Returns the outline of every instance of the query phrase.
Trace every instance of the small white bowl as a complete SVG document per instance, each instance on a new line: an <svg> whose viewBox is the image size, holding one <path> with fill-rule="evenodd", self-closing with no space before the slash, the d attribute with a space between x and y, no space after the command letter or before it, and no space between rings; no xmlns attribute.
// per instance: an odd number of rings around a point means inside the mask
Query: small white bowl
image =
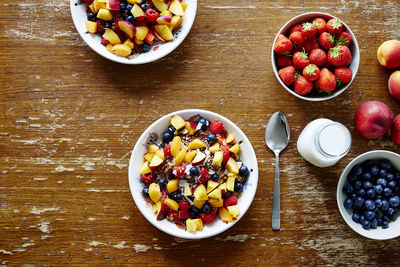
<svg viewBox="0 0 400 267"><path fill-rule="evenodd" d="M204 110L196 109L187 109L178 111L165 115L149 126L139 138L132 152L129 165L129 183L132 196L136 205L140 211L149 222L162 231L169 234L180 238L191 239L198 239L210 237L218 234L228 229L238 222L244 215L252 203L257 188L258 178L258 168L256 155L250 142L241 129L228 119L216 113ZM212 121L217 119L223 123L226 130L235 136L236 140L244 140L241 144L240 161L246 165L251 172L242 194L238 199L238 204L240 207L241 213L235 222L229 223L223 223L219 216L213 223L205 225L203 230L192 233L179 228L173 223L165 219L160 221L156 220L156 216L152 212L151 205L146 201L141 192L143 185L140 181L140 168L143 163L143 155L146 153L148 145L157 141L161 141L161 135L167 129L170 124L170 117L177 114L186 120L198 113L209 121Z"/></svg>
<svg viewBox="0 0 400 267"><path fill-rule="evenodd" d="M174 39L169 42L159 44L157 50L152 49L148 52L139 54L138 56L130 59L128 58L118 56L111 53L107 50L105 46L100 43L101 37L97 34L87 33L85 22L86 20L87 22L86 7L81 0L70 0L70 6L73 22L78 32L86 43L98 54L112 61L125 64L142 64L155 61L169 54L170 53L181 44L188 34L194 22L197 8L197 0L182 0L189 5L188 6L183 17L183 21L181 26L174 35Z"/></svg>
<svg viewBox="0 0 400 267"><path fill-rule="evenodd" d="M334 90L333 95L321 96L306 96L300 95L283 83L278 74L278 68L276 62L276 56L274 50L275 43L279 34L286 34L293 25L300 23L310 20L317 17L321 17L327 21L332 18L336 18L336 17L326 13L316 12L309 12L297 16L288 21L279 31L275 38L272 46L271 59L272 66L276 77L280 83L288 92L297 97L304 100L313 101L321 101L331 99L339 95L345 91L350 85L353 81L357 73L359 65L360 57L359 47L355 36L349 27L343 22L344 26L344 31L347 31L351 35L352 41L349 48L350 48L352 57L352 61L349 67L352 71L352 78L350 82Z"/></svg>
<svg viewBox="0 0 400 267"><path fill-rule="evenodd" d="M382 150L376 150L362 154L351 161L346 167L340 177L337 188L337 204L340 212L342 216L345 221L354 231L363 236L371 239L380 240L385 240L395 238L400 236L400 218L398 218L394 221L389 223L389 228L385 229L379 227L375 229L366 230L362 228L361 224L357 223L352 220L352 212L346 209L343 203L346 197L342 190L343 186L347 184L347 177L354 166L363 162L367 160L373 160L386 159L390 161L396 168L400 170L400 155L396 153L390 151Z"/></svg>

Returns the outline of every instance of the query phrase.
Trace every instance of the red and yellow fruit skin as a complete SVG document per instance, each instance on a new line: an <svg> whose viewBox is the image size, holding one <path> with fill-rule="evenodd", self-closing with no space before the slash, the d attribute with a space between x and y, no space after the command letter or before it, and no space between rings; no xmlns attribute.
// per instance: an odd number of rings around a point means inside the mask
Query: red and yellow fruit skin
<svg viewBox="0 0 400 267"><path fill-rule="evenodd" d="M398 146L400 146L400 115L397 115L393 121L392 127L391 130L391 140Z"/></svg>
<svg viewBox="0 0 400 267"><path fill-rule="evenodd" d="M377 57L380 64L382 66L388 69L393 69L399 67L400 67L400 41L398 40L389 40L381 44L377 51Z"/></svg>
<svg viewBox="0 0 400 267"><path fill-rule="evenodd" d="M394 71L390 76L388 81L388 85L389 91L394 98L398 100L400 100L400 71Z"/></svg>

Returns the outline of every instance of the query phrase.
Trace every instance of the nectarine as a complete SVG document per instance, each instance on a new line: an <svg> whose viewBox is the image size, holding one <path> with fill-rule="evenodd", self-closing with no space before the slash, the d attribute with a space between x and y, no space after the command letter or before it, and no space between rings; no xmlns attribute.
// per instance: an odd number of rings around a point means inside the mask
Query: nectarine
<svg viewBox="0 0 400 267"><path fill-rule="evenodd" d="M394 143L399 146L400 146L400 114L398 115L397 115L393 122L391 132L391 138Z"/></svg>
<svg viewBox="0 0 400 267"><path fill-rule="evenodd" d="M388 83L389 92L390 92L392 96L398 100L400 100L400 71L394 71L390 76Z"/></svg>
<svg viewBox="0 0 400 267"><path fill-rule="evenodd" d="M377 57L380 64L384 67L389 69L393 69L399 67L400 65L400 41L398 40L389 40L381 44L377 51Z"/></svg>

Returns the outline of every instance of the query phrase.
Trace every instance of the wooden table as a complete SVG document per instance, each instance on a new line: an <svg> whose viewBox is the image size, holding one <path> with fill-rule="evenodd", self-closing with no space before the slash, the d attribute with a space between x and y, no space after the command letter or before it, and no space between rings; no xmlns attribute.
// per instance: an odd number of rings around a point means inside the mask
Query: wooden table
<svg viewBox="0 0 400 267"><path fill-rule="evenodd" d="M399 264L400 239L378 242L361 237L351 230L342 219L336 205L336 185L343 168L357 155L377 148L400 152L387 135L377 140L365 140L354 130L353 117L356 107L367 100L380 100L390 106L395 114L400 113L400 107L387 91L387 80L390 72L380 67L376 59L376 50L383 40L400 38L400 6L397 0L370 0L272 1L262 0L240 1L199 1L196 21L186 40L170 55L156 62L139 66L130 66L114 63L99 56L86 45L75 30L69 11L69 1L53 0L14 1L2 0L0 27L1 56L0 77L0 264L7 266L35 265L160 265L164 266L259 265L334 265ZM155 120L167 113L184 108L197 108L211 110L226 116L238 125L250 139L257 154L260 174L257 193L251 207L239 223L229 230L215 237L199 241L187 241L172 237L156 229L143 217L133 202L128 186L128 163L131 151L140 134ZM301 101L283 90L272 72L270 54L273 38L282 25L292 17L307 11L324 11L340 17L350 26L357 37L361 51L360 67L355 81L345 93L330 101L315 103ZM344 123L351 131L353 142L351 152L334 167L322 169L310 165L301 158L296 149L296 140L303 127L310 121L321 116ZM278 233L271 230L271 214L274 166L274 156L264 144L264 130L269 116L277 110L283 111L288 117L292 133L291 143L281 156L281 184L282 228Z"/></svg>

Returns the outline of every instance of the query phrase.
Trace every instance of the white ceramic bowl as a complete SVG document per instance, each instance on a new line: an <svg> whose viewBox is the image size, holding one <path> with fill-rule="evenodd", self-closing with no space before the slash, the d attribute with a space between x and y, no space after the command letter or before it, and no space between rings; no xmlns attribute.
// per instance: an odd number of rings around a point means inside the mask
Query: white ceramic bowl
<svg viewBox="0 0 400 267"><path fill-rule="evenodd" d="M129 168L129 182L131 193L137 207L149 222L162 231L174 236L187 239L200 239L216 235L228 229L238 222L244 215L251 204L257 189L258 175L258 168L256 155L250 142L244 133L233 122L222 116L216 113L204 110L196 109L187 109L178 111L165 115L149 126L139 138L134 148L130 159ZM144 198L141 192L143 185L140 181L140 176L139 172L140 168L143 163L143 156L147 149L150 139L153 139L150 143L155 141L151 136L156 133L160 139L162 134L170 124L170 119L172 115L180 115L183 119L188 119L197 113L210 121L217 119L221 121L228 132L233 134L237 140L243 140L241 146L240 159L251 171L243 192L238 199L238 205L240 206L241 214L235 222L226 224L218 217L213 223L205 225L203 230L193 233L180 229L173 223L165 219L160 221L156 221L156 217L152 212L151 206Z"/></svg>
<svg viewBox="0 0 400 267"><path fill-rule="evenodd" d="M344 207L343 203L346 197L342 190L343 186L347 184L347 177L354 166L363 162L367 160L371 160L388 159L396 168L400 170L400 155L396 153L390 151L382 150L375 150L362 154L351 161L346 167L341 175L338 183L337 192L337 202L339 210L342 216L345 221L354 231L363 236L371 239L380 240L385 240L395 238L400 236L400 217L394 221L389 223L389 228L385 229L379 227L375 229L366 230L362 228L361 224L357 223L352 220L352 213Z"/></svg>
<svg viewBox="0 0 400 267"><path fill-rule="evenodd" d="M350 85L354 79L357 73L359 65L360 57L359 47L355 36L349 27L343 22L344 26L344 31L348 31L350 33L352 40L350 47L351 52L352 56L352 61L349 67L352 71L352 77L351 81L347 84L345 84L336 89L332 95L322 96L315 95L305 96L297 94L293 90L283 83L278 74L278 68L276 62L276 55L274 49L275 43L279 34L286 34L293 25L307 21L317 17L323 18L327 21L332 18L336 18L336 17L326 13L316 12L309 12L297 16L288 21L279 31L275 38L272 46L271 59L273 70L277 79L280 83L288 92L297 97L304 100L313 101L321 101L331 99L339 95L345 91Z"/></svg>
<svg viewBox="0 0 400 267"><path fill-rule="evenodd" d="M174 35L174 40L166 43L158 44L159 48L155 51L152 49L148 52L139 54L139 56L131 59L115 55L107 51L106 47L100 43L101 37L96 34L87 33L85 22L87 20L86 11L85 13L86 8L82 1L78 0L70 0L70 7L73 21L77 30L83 39L89 46L91 48L100 55L110 60L125 64L142 64L155 61L167 55L181 44L188 34L193 24L196 15L197 5L197 0L183 0L183 2L188 3L188 6L183 17L183 21L181 27Z"/></svg>

